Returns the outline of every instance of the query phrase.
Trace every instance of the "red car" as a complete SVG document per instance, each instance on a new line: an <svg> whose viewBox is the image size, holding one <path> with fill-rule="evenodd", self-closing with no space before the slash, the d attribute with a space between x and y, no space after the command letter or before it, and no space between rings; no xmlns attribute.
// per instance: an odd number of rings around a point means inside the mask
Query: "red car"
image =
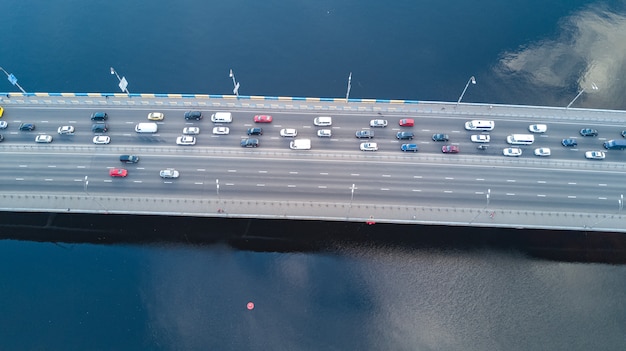
<svg viewBox="0 0 626 351"><path fill-rule="evenodd" d="M414 125L414 119L402 119L399 121L399 125L403 127L413 127Z"/></svg>
<svg viewBox="0 0 626 351"><path fill-rule="evenodd" d="M254 118L254 122L257 123L271 123L273 119L271 115L255 115Z"/></svg>
<svg viewBox="0 0 626 351"><path fill-rule="evenodd" d="M109 171L110 176L113 177L126 177L128 173L129 172L125 169L121 169L115 168Z"/></svg>
<svg viewBox="0 0 626 351"><path fill-rule="evenodd" d="M458 146L454 145L446 145L442 147L442 152L445 153L459 153L460 150Z"/></svg>

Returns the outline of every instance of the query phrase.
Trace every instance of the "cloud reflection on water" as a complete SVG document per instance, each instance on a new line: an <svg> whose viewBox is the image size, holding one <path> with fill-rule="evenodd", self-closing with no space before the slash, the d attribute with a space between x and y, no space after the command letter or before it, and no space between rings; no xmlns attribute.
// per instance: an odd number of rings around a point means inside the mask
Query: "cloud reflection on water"
<svg viewBox="0 0 626 351"><path fill-rule="evenodd" d="M544 89L560 95L555 100L564 99L556 103L564 105L582 89L586 92L574 106L626 109L626 103L622 97L626 81L619 78L626 74L626 16L612 11L605 6L593 6L580 11L564 19L561 23L559 32L555 38L546 39L523 47L516 51L504 53L495 70L502 80L513 77L517 79L522 78L523 83L531 86L527 90L536 89L539 93ZM593 82L598 86L599 90L592 90Z"/></svg>

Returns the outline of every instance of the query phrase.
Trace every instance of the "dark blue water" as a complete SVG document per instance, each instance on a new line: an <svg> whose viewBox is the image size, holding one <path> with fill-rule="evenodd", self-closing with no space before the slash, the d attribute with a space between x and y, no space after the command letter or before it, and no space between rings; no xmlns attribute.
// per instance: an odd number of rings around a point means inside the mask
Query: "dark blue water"
<svg viewBox="0 0 626 351"><path fill-rule="evenodd" d="M599 263L575 263L541 260L512 249L437 247L433 249L406 249L383 245L344 245L328 251L301 253L238 250L226 245L187 245L179 244L123 245L64 244L0 240L0 350L197 350L218 349L247 350L561 350L626 350L626 267ZM626 29L624 1L540 0L510 1L430 1L400 0L388 3L369 1L180 1L62 0L52 2L3 0L1 66L15 75L28 92L115 92L118 82L108 69L112 66L128 79L130 92L230 93L233 84L227 73L232 68L241 84L241 95L345 97L348 73L353 72L351 97L456 101L471 75L479 82L468 89L463 101L566 106L581 89L586 89L574 106L625 109ZM0 91L18 91L5 80ZM245 309L249 300L255 303L254 311ZM419 234L436 237L436 232ZM594 82L600 89L589 89Z"/></svg>

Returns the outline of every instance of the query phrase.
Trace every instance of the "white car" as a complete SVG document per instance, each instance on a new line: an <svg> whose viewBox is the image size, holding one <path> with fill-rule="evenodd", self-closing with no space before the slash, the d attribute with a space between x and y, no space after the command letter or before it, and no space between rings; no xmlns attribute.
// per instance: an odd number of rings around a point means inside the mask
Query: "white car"
<svg viewBox="0 0 626 351"><path fill-rule="evenodd" d="M0 121L0 129L6 129L8 127L8 123L5 121Z"/></svg>
<svg viewBox="0 0 626 351"><path fill-rule="evenodd" d="M321 129L317 131L317 136L320 137L330 137L332 136L332 132L331 129Z"/></svg>
<svg viewBox="0 0 626 351"><path fill-rule="evenodd" d="M186 135L196 135L200 133L200 128L198 127L185 127L183 130L183 134Z"/></svg>
<svg viewBox="0 0 626 351"><path fill-rule="evenodd" d="M164 114L160 112L152 112L148 114L148 120L159 121L163 120L164 118Z"/></svg>
<svg viewBox="0 0 626 351"><path fill-rule="evenodd" d="M286 128L280 130L280 136L285 137L296 137L297 135L297 130L292 128Z"/></svg>
<svg viewBox="0 0 626 351"><path fill-rule="evenodd" d="M545 133L547 130L547 125L543 124L531 124L533 125L529 125L528 130L533 133Z"/></svg>
<svg viewBox="0 0 626 351"><path fill-rule="evenodd" d="M35 139L35 142L40 143L48 143L52 142L52 136L48 135L37 135Z"/></svg>
<svg viewBox="0 0 626 351"><path fill-rule="evenodd" d="M212 133L218 135L225 135L229 134L229 127L221 126L217 126L219 127L214 127Z"/></svg>
<svg viewBox="0 0 626 351"><path fill-rule="evenodd" d="M377 143L371 142L365 142L360 144L360 150L363 151L377 151L378 149Z"/></svg>
<svg viewBox="0 0 626 351"><path fill-rule="evenodd" d="M176 141L177 145L182 145L186 146L191 145L195 145L196 143L196 138L192 136L182 135L184 136L179 136Z"/></svg>
<svg viewBox="0 0 626 351"><path fill-rule="evenodd" d="M57 129L58 134L73 134L75 130L76 129L72 126L62 126Z"/></svg>
<svg viewBox="0 0 626 351"><path fill-rule="evenodd" d="M549 156L551 155L551 151L550 148L537 148L534 150L534 154L537 156Z"/></svg>
<svg viewBox="0 0 626 351"><path fill-rule="evenodd" d="M503 155L506 156L516 157L522 155L522 151L520 148L514 147L512 148L507 148L503 149Z"/></svg>
<svg viewBox="0 0 626 351"><path fill-rule="evenodd" d="M110 136L100 135L99 136L95 136L93 139L93 143L96 144L109 144L110 142Z"/></svg>
<svg viewBox="0 0 626 351"><path fill-rule="evenodd" d="M171 168L167 168L169 169L164 169L160 171L160 177L163 178L178 178L179 176L179 171L176 171L178 170Z"/></svg>
<svg viewBox="0 0 626 351"><path fill-rule="evenodd" d="M374 119L370 121L370 127L387 127L388 123L387 120L381 119Z"/></svg>
<svg viewBox="0 0 626 351"><path fill-rule="evenodd" d="M585 153L585 157L588 159L592 159L601 160L605 159L605 153L601 151L588 151L586 152Z"/></svg>
<svg viewBox="0 0 626 351"><path fill-rule="evenodd" d="M490 142L490 135L483 134L479 134L477 135L472 135L471 137L471 141L477 143L486 143Z"/></svg>

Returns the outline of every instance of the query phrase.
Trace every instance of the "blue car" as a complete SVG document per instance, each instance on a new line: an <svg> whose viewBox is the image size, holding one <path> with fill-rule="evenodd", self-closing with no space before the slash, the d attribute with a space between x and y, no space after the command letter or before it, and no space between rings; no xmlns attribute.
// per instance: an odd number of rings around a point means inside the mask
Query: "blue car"
<svg viewBox="0 0 626 351"><path fill-rule="evenodd" d="M402 144L401 146L401 150L405 152L417 152L418 150L418 145L416 144Z"/></svg>
<svg viewBox="0 0 626 351"><path fill-rule="evenodd" d="M563 139L562 141L562 145L568 147L578 146L577 145L577 143L576 139Z"/></svg>

